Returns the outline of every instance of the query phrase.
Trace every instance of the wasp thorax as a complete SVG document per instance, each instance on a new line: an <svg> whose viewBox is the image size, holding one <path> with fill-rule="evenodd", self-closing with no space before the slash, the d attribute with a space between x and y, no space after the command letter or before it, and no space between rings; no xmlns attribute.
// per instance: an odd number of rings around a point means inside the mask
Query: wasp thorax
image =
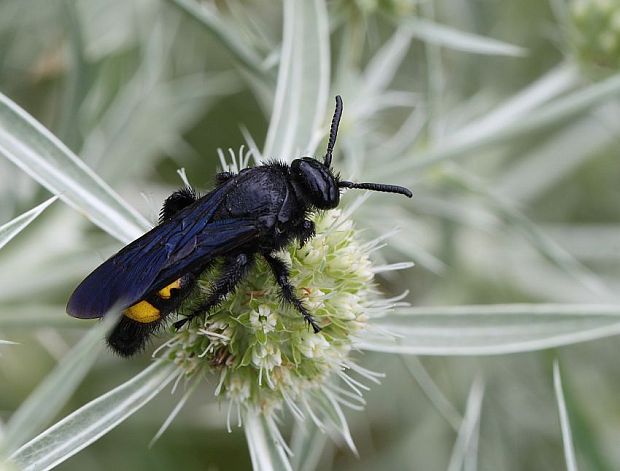
<svg viewBox="0 0 620 471"><path fill-rule="evenodd" d="M303 199L307 200L310 204L318 209L332 209L338 206L340 199L339 189L335 178L328 167L322 163L310 157L294 160L291 165L291 172L294 182L301 187Z"/></svg>

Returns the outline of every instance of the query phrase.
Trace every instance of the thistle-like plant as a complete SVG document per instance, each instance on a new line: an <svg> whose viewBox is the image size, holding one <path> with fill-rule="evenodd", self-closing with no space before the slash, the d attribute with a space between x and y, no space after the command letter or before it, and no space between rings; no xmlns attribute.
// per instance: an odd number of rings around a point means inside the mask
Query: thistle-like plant
<svg viewBox="0 0 620 471"><path fill-rule="evenodd" d="M293 245L278 255L291 267L291 281L300 288L301 299L319 322L325 326L320 333L313 333L292 307L283 305L279 291L266 264L259 262L239 287L204 320L178 332L160 348L156 356L161 361L171 361L178 369L181 377L191 382L194 378L212 377L217 384L215 395L228 401L228 429L230 430L231 410L241 420L249 414L262 414L272 423L275 415L284 405L299 420L313 420L316 426L338 432L353 446L339 405L345 404L358 408L363 404L362 391L367 387L363 382L376 382L381 375L357 365L353 348L367 334L369 317L384 315L394 308L393 302L381 299L374 281L373 265L369 257L380 241L363 242L348 215L338 210L315 214L316 235L302 247ZM218 269L217 265L199 278L199 292L186 301L180 312L191 311L209 291L211 281ZM392 267L405 268L407 264Z"/></svg>
<svg viewBox="0 0 620 471"><path fill-rule="evenodd" d="M39 344L59 359L58 364L12 414L0 413L1 456L26 469L46 469L63 462L121 423L173 383L175 407L157 436L167 427L170 435L190 422L219 427L218 403L223 411L220 428L234 428L240 418L255 469L329 467L330 435L353 448L357 440L362 458L393 468L428 462L452 470L482 467L522 469L542 455L547 466L563 458L557 455L562 440L567 467L574 470L578 459L613 469L618 461L603 455L602 444L612 443L615 349L596 345L562 350L562 369L552 366L557 411L550 407L548 355L535 354L479 361L471 359L418 360L414 355L478 356L542 350L618 334L613 262L618 258L613 208L602 195L605 179L614 180L614 166L603 158L616 146L618 75L585 84L573 59L546 43L544 48L533 50L463 31L464 28L512 37L517 30L524 45L552 23L538 1L524 4L496 24L495 17L512 3L417 3L413 16L410 2L358 2L365 14L319 0L284 1L282 43L278 32L268 29L280 17L277 3L170 1L169 2L63 2L64 16L56 13L57 2L45 2L30 11L23 0L7 0L0 7L0 358L7 384L33 384L43 362ZM115 368L105 368L107 377L128 364L101 354L104 332L116 320L112 313L70 349L58 332L76 324L64 316L61 294L112 250L81 215L125 244L151 227L134 207L142 203L137 197L128 205L114 190L128 198L142 190L151 198L160 188L143 178L154 169L167 170L162 154L192 162L196 157L185 132L221 97L243 88L260 106L221 107L206 135L225 128L220 116L224 107L235 123L249 123L262 109L269 124L262 153L244 130L252 156L286 159L312 154L323 137L329 97L341 93L347 101L336 164L348 178L394 181L414 188L418 196L411 206L376 196L345 201L341 211L314 215L319 229L316 239L303 249L291 246L281 254L293 267L299 294L318 316L329 318L331 328L312 334L280 303L271 279L260 264L233 297L191 331L163 333L152 362L142 356L143 372L121 373L126 381L51 425L99 356ZM600 30L585 22L597 54L611 43L615 16L597 14L616 2L592 2ZM40 106L33 100L58 79L67 78L66 95ZM381 297L380 291L412 290L413 308ZM231 71L205 53L217 47L233 59ZM48 119L58 139L14 102L25 101L36 116ZM150 459L165 450L165 443L133 452ZM42 204L37 186L26 173L56 196ZM415 259L418 269L389 273L408 265L388 262ZM218 141L200 149L201 159L209 159ZM48 38L43 52L35 45L38 33ZM580 7L565 11L578 25ZM560 62L538 78L541 65ZM66 50L56 39L68 30ZM12 398L12 388L0 386L0 394ZM499 300L510 304L464 305ZM212 169L214 163L200 160L200 168ZM586 213L596 227L578 220ZM558 443L544 447L555 431ZM594 61L613 65L613 56ZM156 203L141 212L156 214ZM205 289L211 278L206 272L201 283ZM337 47L330 46L330 38L337 38Z"/></svg>

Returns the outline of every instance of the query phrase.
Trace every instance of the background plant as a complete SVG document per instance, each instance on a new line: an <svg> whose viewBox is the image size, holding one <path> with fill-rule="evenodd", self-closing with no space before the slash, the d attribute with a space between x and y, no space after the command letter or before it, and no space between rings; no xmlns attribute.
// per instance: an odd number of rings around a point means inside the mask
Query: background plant
<svg viewBox="0 0 620 471"><path fill-rule="evenodd" d="M72 288L98 262L150 226L165 195L180 184L176 169L184 166L192 184L206 189L218 164L217 148L255 146L266 155L284 158L312 152L321 141L333 94L342 94L346 105L335 165L348 177L405 184L415 189L414 202L371 195L352 215L370 240L387 228L400 227L382 251L373 253L378 264L414 260L417 268L385 274L380 283L389 297L408 289L411 307L401 315L384 317L381 324L402 334L397 343L366 339L362 364L387 376L366 394L366 409L346 414L360 457L312 429L282 424L294 452L292 466L299 469L398 468L443 469L617 469L620 464L616 441L618 427L616 339L620 310L617 304L620 167L616 163L620 82L614 50L618 11L615 2L357 2L204 2L174 0L158 2L5 0L0 8L0 155L0 216L0 332L0 414L6 455L80 406L121 384L152 394L165 385L166 371L149 366L148 355L125 362L102 352L101 331L64 316L64 304ZM258 421L226 434L226 408L205 394L190 397L160 441L147 451L147 445L184 393L158 395L146 408L62 465L66 469L204 468L209 465L230 469L249 467L246 439L259 441L266 428ZM132 409L119 392L97 403L119 414L107 417L111 423Z"/></svg>

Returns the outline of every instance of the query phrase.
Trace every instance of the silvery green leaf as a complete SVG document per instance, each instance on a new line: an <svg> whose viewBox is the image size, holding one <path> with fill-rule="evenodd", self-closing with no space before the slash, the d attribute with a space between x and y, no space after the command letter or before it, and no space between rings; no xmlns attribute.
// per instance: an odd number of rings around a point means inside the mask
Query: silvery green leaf
<svg viewBox="0 0 620 471"><path fill-rule="evenodd" d="M306 420L302 422L296 422L292 436L292 447L293 454L291 461L293 469L301 471L312 471L317 470L322 458L325 456L326 445L330 437L311 420Z"/></svg>
<svg viewBox="0 0 620 471"><path fill-rule="evenodd" d="M489 55L512 56L519 57L527 54L527 50L521 47L491 38L471 33L458 30L454 28L417 17L410 17L405 22L410 28L413 35L421 40L461 51L479 54Z"/></svg>
<svg viewBox="0 0 620 471"><path fill-rule="evenodd" d="M1 226L0 227L0 249L18 234L43 212L47 207L59 198L55 196L42 203Z"/></svg>
<svg viewBox="0 0 620 471"><path fill-rule="evenodd" d="M0 94L0 153L73 208L84 213L89 219L110 234L122 241L127 242L134 239L150 227L149 222L126 203L101 179L47 129L5 95Z"/></svg>
<svg viewBox="0 0 620 471"><path fill-rule="evenodd" d="M171 412L155 435L149 444L149 447L152 447L159 439L162 436L185 405L193 393L200 382L201 378L199 375L194 381L187 389L185 393L179 400Z"/></svg>
<svg viewBox="0 0 620 471"><path fill-rule="evenodd" d="M49 304L26 303L22 304L6 306L2 304L0 319L0 329L19 328L26 328L30 329L47 327L62 328L71 328L84 329L88 326L81 322L77 322L72 318L65 314L65 305L56 304Z"/></svg>
<svg viewBox="0 0 620 471"><path fill-rule="evenodd" d="M496 132L504 127L513 123L518 119L523 119L533 110L544 105L553 99L572 89L580 83L580 74L577 66L569 61L558 65L530 84L477 119L450 134L451 139L460 139L467 135L471 139L475 136L481 137Z"/></svg>
<svg viewBox="0 0 620 471"><path fill-rule="evenodd" d="M152 58L156 65L143 64L139 72L124 87L99 120L97 127L87 136L82 153L84 160L97 169L98 173L112 180L127 179L134 175L140 175L153 166L163 151L177 147L182 134L220 97L239 90L239 79L227 72L211 74L198 73L162 83L146 77L154 67L166 67L165 58Z"/></svg>
<svg viewBox="0 0 620 471"><path fill-rule="evenodd" d="M556 359L553 364L553 381L561 427L564 453L567 471L577 471L577 467L574 446L573 447L572 433L563 389L560 369L558 360Z"/></svg>
<svg viewBox="0 0 620 471"><path fill-rule="evenodd" d="M18 449L10 458L22 471L44 471L50 469L63 462L101 437L145 405L179 374L173 364L157 360L141 373L114 389L85 405L60 421Z"/></svg>
<svg viewBox="0 0 620 471"><path fill-rule="evenodd" d="M406 356L402 355L401 358L407 369L425 394L437 410L456 432L462 425L463 418L459 412L441 390L417 356L411 355Z"/></svg>
<svg viewBox="0 0 620 471"><path fill-rule="evenodd" d="M618 263L620 260L620 251L617 250L617 245L620 238L620 225L616 224L593 225L589 223L577 224L565 222L567 223L553 223L541 225L541 229L561 246L574 256L579 259L586 262L609 262ZM594 239L597 244L591 244Z"/></svg>
<svg viewBox="0 0 620 471"><path fill-rule="evenodd" d="M263 153L265 158L287 160L302 155L312 155L323 133L322 125L325 119L326 105L329 92L329 33L327 9L324 0L285 0L284 7L283 42L274 105Z"/></svg>
<svg viewBox="0 0 620 471"><path fill-rule="evenodd" d="M493 128L483 135L460 135L458 139L452 139L422 152L416 152L415 158L402 159L374 172L377 177L385 178L389 175L415 175L414 170L419 170L447 160L465 157L475 151L479 151L490 146L506 144L513 140L541 130L584 113L589 110L604 103L604 102L620 95L620 73L606 79L579 89L549 102L543 107L538 108L529 114L528 119L518 120L497 129Z"/></svg>
<svg viewBox="0 0 620 471"><path fill-rule="evenodd" d="M523 235L534 248L560 268L565 271L594 293L600 295L606 295L608 290L602 281L590 270L582 264L573 256L556 243L545 234L521 211L509 200L505 199L500 193L493 193L480 178L451 162L447 162L445 171L471 192L482 195L486 200L486 204L492 208L501 218L504 223L512 226L515 230Z"/></svg>
<svg viewBox="0 0 620 471"><path fill-rule="evenodd" d="M174 155L183 150L183 133L193 125L208 109L210 104L223 96L238 90L240 81L233 72L207 73L202 71L189 73L169 79L170 58L174 56L174 47L176 22L171 25L159 19L143 36L139 65L131 77L114 95L110 103L100 111L100 116L85 138L81 158L104 178L115 182L135 179L153 167L164 151ZM98 114L97 96L108 94L105 81L98 81L90 92L86 107L90 114Z"/></svg>
<svg viewBox="0 0 620 471"><path fill-rule="evenodd" d="M32 435L47 425L50 420L55 417L86 375L104 347L104 337L106 333L118 320L118 316L113 313L109 313L102 322L94 326L81 340L45 378L25 400L11 417L6 427L3 443L3 447L7 453L11 453Z"/></svg>
<svg viewBox="0 0 620 471"><path fill-rule="evenodd" d="M341 438L355 455L360 456L353 440L349 426L341 406L337 400L337 396L326 388L322 389L314 392L313 397L317 406L317 410L320 411L320 417L326 430L333 437Z"/></svg>
<svg viewBox="0 0 620 471"><path fill-rule="evenodd" d="M359 99L362 101L368 100L369 96L376 96L385 91L393 80L396 73L406 55L410 45L412 33L408 27L400 26L378 51L373 56L366 67L363 75L362 88ZM359 119L356 113L354 119Z"/></svg>
<svg viewBox="0 0 620 471"><path fill-rule="evenodd" d="M448 467L448 471L459 471L462 469L475 471L477 468L478 442L482 404L484 393L484 383L481 377L477 377L472 384L468 398L465 413L460 427L458 431L457 437Z"/></svg>
<svg viewBox="0 0 620 471"><path fill-rule="evenodd" d="M70 2L74 3L79 13L79 22L86 55L92 62L105 60L114 55L120 54L135 46L139 43L141 34L145 25L151 27L161 7L159 2L155 2L139 0L131 2L123 0L108 0L104 2L92 1Z"/></svg>
<svg viewBox="0 0 620 471"><path fill-rule="evenodd" d="M613 336L620 334L620 305L513 304L497 305L404 308L396 313L377 318L371 318L370 323L373 329L394 334L394 338L388 338L384 335L378 335L374 339L372 332L356 344L358 348L374 351L421 355L493 355L540 350Z"/></svg>
<svg viewBox="0 0 620 471"><path fill-rule="evenodd" d="M242 41L239 35L235 33L235 27L215 12L213 8L206 4L198 2L194 0L170 0L172 4L199 22L213 34L228 50L239 62L253 72L259 75L265 75L265 68L262 66L260 57L256 53L249 45Z"/></svg>
<svg viewBox="0 0 620 471"><path fill-rule="evenodd" d="M569 178L581 169L588 160L596 158L614 143L620 130L620 126L616 118L620 109L616 103L611 103L590 113L582 119L568 125L552 135L540 145L529 151L523 159L508 167L495 181L493 191L523 205L534 202L552 188ZM600 126L594 123L606 123ZM585 134L588 138L584 139Z"/></svg>
<svg viewBox="0 0 620 471"><path fill-rule="evenodd" d="M273 434L273 429L268 423L269 419L263 414L255 411L249 411L244 416L243 420L245 433L253 468L256 471L284 470L293 471L285 450L280 442L281 436Z"/></svg>

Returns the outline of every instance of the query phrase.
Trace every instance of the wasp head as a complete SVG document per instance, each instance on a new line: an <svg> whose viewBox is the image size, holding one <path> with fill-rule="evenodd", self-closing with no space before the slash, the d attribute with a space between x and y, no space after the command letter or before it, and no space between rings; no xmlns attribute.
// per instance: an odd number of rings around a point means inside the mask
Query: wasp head
<svg viewBox="0 0 620 471"><path fill-rule="evenodd" d="M332 209L338 206L340 199L340 193L337 181L329 168L322 163L310 157L303 158L294 160L291 165L291 171L293 179L303 192L304 199L317 209Z"/></svg>
<svg viewBox="0 0 620 471"><path fill-rule="evenodd" d="M309 157L294 160L291 165L291 171L293 179L297 185L301 187L304 199L315 208L324 210L336 208L340 201L340 194L338 180L334 175L331 168L332 155L336 140L338 128L342 114L343 106L341 96L336 96L336 107L332 121L327 148L323 163L317 160Z"/></svg>
<svg viewBox="0 0 620 471"><path fill-rule="evenodd" d="M337 207L340 201L340 188L352 188L401 194L411 198L412 192L406 188L394 185L375 183L356 183L340 180L334 174L331 168L332 156L343 108L341 96L336 96L336 107L332 121L326 153L322 162L309 157L294 160L291 165L291 172L293 180L300 188L304 200L316 208L325 210Z"/></svg>

